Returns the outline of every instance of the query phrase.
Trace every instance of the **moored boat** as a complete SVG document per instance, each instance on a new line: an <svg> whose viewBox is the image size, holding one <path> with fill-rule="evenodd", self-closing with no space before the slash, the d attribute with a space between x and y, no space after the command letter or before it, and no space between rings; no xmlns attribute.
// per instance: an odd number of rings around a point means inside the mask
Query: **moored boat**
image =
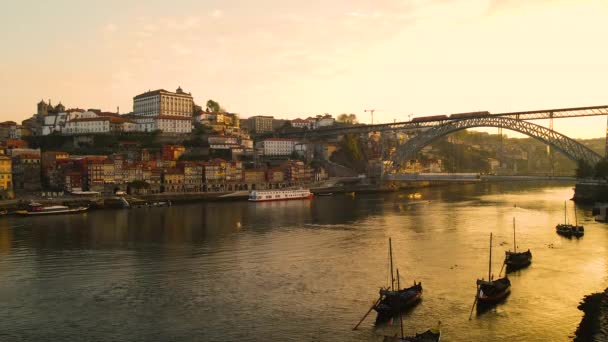
<svg viewBox="0 0 608 342"><path fill-rule="evenodd" d="M488 280L483 279L477 279L476 286L477 284L477 293L475 298L474 307L476 303L478 312L483 311L489 306L495 305L505 299L510 292L511 283L507 276L494 280L492 273L492 234L490 234L490 254L489 261Z"/></svg>
<svg viewBox="0 0 608 342"><path fill-rule="evenodd" d="M377 313L376 323L381 323L399 314L406 309L418 303L421 298L423 290L421 283L415 281L412 286L405 288L400 288L400 277L397 269L397 279L395 279L393 270L394 268L392 246L391 240L389 237L389 251L390 273L391 282L390 286L379 290L379 294L380 296L373 308Z"/></svg>
<svg viewBox="0 0 608 342"><path fill-rule="evenodd" d="M376 322L379 323L386 321L408 308L411 307L419 302L421 298L423 290L420 282L414 282L413 286L406 288L394 290L384 288L379 290L381 301L373 308L377 313L377 317Z"/></svg>
<svg viewBox="0 0 608 342"><path fill-rule="evenodd" d="M427 330L422 333L417 333L413 336L403 336L403 329L401 329L401 337L393 336L394 337L388 336L384 336L384 342L399 342L403 341L408 342L441 342L441 322L439 321L436 327ZM403 325L401 321L401 326Z"/></svg>
<svg viewBox="0 0 608 342"><path fill-rule="evenodd" d="M249 201L256 202L275 201L290 200L307 199L311 199L313 196L309 189L284 189L280 190L255 190L251 191L249 197Z"/></svg>
<svg viewBox="0 0 608 342"><path fill-rule="evenodd" d="M19 210L14 212L17 214L23 216L39 216L44 215L67 214L83 212L90 208L82 206L78 207L71 207L59 205L48 206L44 206L38 203L31 202L28 206L28 210Z"/></svg>
<svg viewBox="0 0 608 342"><path fill-rule="evenodd" d="M151 203L150 206L155 207L168 207L172 206L172 204L170 200L166 200L168 201L160 201Z"/></svg>
<svg viewBox="0 0 608 342"><path fill-rule="evenodd" d="M513 271L526 267L531 264L532 256L530 249L524 252L517 252L517 248L515 234L515 218L513 218L513 237L514 247L513 251L505 251L505 259L504 263L507 269L507 273Z"/></svg>
<svg viewBox="0 0 608 342"><path fill-rule="evenodd" d="M397 278L395 279L394 271L392 247L391 239L389 239L390 284L388 287L382 287L379 292L380 296L374 303L358 323L352 330L356 330L357 328L374 309L377 313L376 324L384 322L400 314L405 310L412 307L420 301L423 289L421 283L415 281L413 286L406 288L400 288L400 278L398 268L397 271Z"/></svg>
<svg viewBox="0 0 608 342"><path fill-rule="evenodd" d="M557 224L556 227L556 233L563 236L567 237L571 237L572 235L572 225L568 224Z"/></svg>
<svg viewBox="0 0 608 342"><path fill-rule="evenodd" d="M578 225L576 207L574 207L575 221L574 225L567 222L566 203L564 201L564 224L556 224L556 231L558 234L569 238L573 236L579 238L583 236L585 231L583 225Z"/></svg>

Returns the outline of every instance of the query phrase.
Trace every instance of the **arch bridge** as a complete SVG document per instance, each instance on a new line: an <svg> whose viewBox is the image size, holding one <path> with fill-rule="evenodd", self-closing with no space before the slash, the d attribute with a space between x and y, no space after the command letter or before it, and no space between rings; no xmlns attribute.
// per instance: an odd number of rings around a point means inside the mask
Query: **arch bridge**
<svg viewBox="0 0 608 342"><path fill-rule="evenodd" d="M445 120L433 126L428 128L403 144L399 146L393 158L393 162L399 164L414 158L417 153L423 148L439 138L454 132L470 128L481 127L497 127L512 130L526 135L536 139L548 145L562 153L570 159L575 161L582 160L592 166L601 160L602 156L591 150L580 143L562 134L548 128L535 124L531 122L505 116L499 116L492 115L486 116L473 117L454 120Z"/></svg>

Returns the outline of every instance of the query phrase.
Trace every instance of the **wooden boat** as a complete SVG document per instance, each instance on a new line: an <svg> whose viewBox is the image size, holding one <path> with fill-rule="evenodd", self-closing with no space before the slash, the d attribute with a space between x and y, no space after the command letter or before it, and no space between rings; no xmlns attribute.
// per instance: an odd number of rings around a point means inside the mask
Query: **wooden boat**
<svg viewBox="0 0 608 342"><path fill-rule="evenodd" d="M399 342L403 341L408 342L441 342L441 327L440 329L441 322L438 322L437 327L429 329L422 333L417 333L413 336L403 336L403 323L401 318L401 337L393 336L394 337L386 336L384 338L384 342Z"/></svg>
<svg viewBox="0 0 608 342"><path fill-rule="evenodd" d="M515 234L515 218L513 218L513 224L514 248L513 252L509 251L505 251L505 259L504 264L506 265L507 273L513 271L526 267L530 264L532 259L532 255L529 249L524 252L517 252L517 248Z"/></svg>
<svg viewBox="0 0 608 342"><path fill-rule="evenodd" d="M70 207L58 205L52 206L42 206L41 204L32 202L29 205L27 210L19 210L14 212L17 214L23 216L37 216L46 215L69 214L83 212L90 208L82 206L80 207Z"/></svg>
<svg viewBox="0 0 608 342"><path fill-rule="evenodd" d="M582 237L584 234L584 226L578 224L577 219L576 208L574 208L575 218L575 224L573 225L567 222L566 202L564 202L564 224L556 224L556 232L560 235L567 237Z"/></svg>
<svg viewBox="0 0 608 342"><path fill-rule="evenodd" d="M511 283L507 276L494 280L491 270L492 270L492 234L490 234L490 254L489 263L488 280L483 279L477 279L477 292L476 299L478 312L483 310L485 306L497 304L507 297L510 292Z"/></svg>
<svg viewBox="0 0 608 342"><path fill-rule="evenodd" d="M412 307L420 301L422 294L422 289L421 282L416 283L415 280L413 286L401 289L400 286L400 279L398 269L397 272L397 280L394 276L394 270L391 239L389 237L389 251L390 273L391 282L390 286L381 288L379 292L379 297L353 329L354 331L374 309L377 313L376 324L384 322L395 316L399 315L406 309Z"/></svg>
<svg viewBox="0 0 608 342"><path fill-rule="evenodd" d="M578 237L582 237L584 234L584 226L580 225L578 225L577 215L576 206L574 206L575 221L575 225L571 227L572 233L572 235L578 238Z"/></svg>
<svg viewBox="0 0 608 342"><path fill-rule="evenodd" d="M379 290L379 294L380 296L374 308L377 313L376 323L383 322L397 315L406 309L418 303L421 298L423 290L420 282L416 283L415 280L411 287L403 288L400 287L400 278L397 271L397 278L395 281L394 272L394 268L391 239L389 237L389 257L391 282L390 286Z"/></svg>

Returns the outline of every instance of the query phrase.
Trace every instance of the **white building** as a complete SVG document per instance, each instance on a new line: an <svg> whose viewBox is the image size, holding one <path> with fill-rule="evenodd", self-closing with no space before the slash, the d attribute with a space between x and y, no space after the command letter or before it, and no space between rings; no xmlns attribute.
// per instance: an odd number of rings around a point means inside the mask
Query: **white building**
<svg viewBox="0 0 608 342"><path fill-rule="evenodd" d="M327 127L332 126L335 124L335 120L330 114L326 114L322 116L321 115L317 115L316 120L314 126L315 129L323 127Z"/></svg>
<svg viewBox="0 0 608 342"><path fill-rule="evenodd" d="M61 133L64 126L65 126L68 114L64 112L65 113L59 113L55 115L44 116L44 123L42 127L42 135L48 135L52 133L57 132Z"/></svg>
<svg viewBox="0 0 608 342"><path fill-rule="evenodd" d="M291 123L292 127L297 128L305 128L312 129L314 126L314 120L309 120L312 118L304 119L296 118L298 119L291 120Z"/></svg>
<svg viewBox="0 0 608 342"><path fill-rule="evenodd" d="M91 116L87 115L84 117L79 117L68 121L63 129L63 134L105 134L113 132L132 132L137 130L137 124L124 118L111 116Z"/></svg>
<svg viewBox="0 0 608 342"><path fill-rule="evenodd" d="M269 138L262 141L256 144L256 148L262 151L263 155L268 156L286 156L290 155L294 150L294 146L299 142L293 139L277 138Z"/></svg>
<svg viewBox="0 0 608 342"><path fill-rule="evenodd" d="M179 87L175 93L162 89L151 91L138 95L133 98L133 110L134 120L138 125L140 131L148 131L161 130L168 133L191 133L192 128L193 99L190 93L186 93Z"/></svg>
<svg viewBox="0 0 608 342"><path fill-rule="evenodd" d="M65 127L63 131L64 134L86 134L91 133L95 134L108 133L110 132L110 117L93 117L91 118L82 118L74 119L68 122Z"/></svg>

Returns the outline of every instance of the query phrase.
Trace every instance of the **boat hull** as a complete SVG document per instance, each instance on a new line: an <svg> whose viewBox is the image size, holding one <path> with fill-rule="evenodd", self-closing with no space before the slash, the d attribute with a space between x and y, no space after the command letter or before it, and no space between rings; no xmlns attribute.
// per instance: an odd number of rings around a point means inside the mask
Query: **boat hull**
<svg viewBox="0 0 608 342"><path fill-rule="evenodd" d="M578 226L570 224L559 224L556 226L556 230L557 234L570 238L571 237L582 237L584 234L584 227L582 226Z"/></svg>
<svg viewBox="0 0 608 342"><path fill-rule="evenodd" d="M50 215L71 214L84 212L88 210L88 207L80 207L78 208L68 209L64 210L50 211L18 211L14 212L18 215L23 216L45 216Z"/></svg>
<svg viewBox="0 0 608 342"><path fill-rule="evenodd" d="M515 271L526 267L530 265L532 260L532 255L529 249L528 251L524 252L506 252L505 259L505 264L508 272Z"/></svg>
<svg viewBox="0 0 608 342"><path fill-rule="evenodd" d="M478 302L478 310L482 310L484 306L489 306L497 304L503 301L510 293L510 289L511 285L510 280L506 277L489 282L478 279L477 284L479 286L479 290L477 298Z"/></svg>
<svg viewBox="0 0 608 342"><path fill-rule="evenodd" d="M384 322L397 315L405 310L414 306L421 300L423 290L422 289L421 283L417 283L417 284L409 288L396 291L381 290L380 293L382 298L378 304L374 308L378 315L377 316L376 323Z"/></svg>
<svg viewBox="0 0 608 342"><path fill-rule="evenodd" d="M298 200L302 200L311 199L313 198L313 194L310 194L310 195L299 197L286 198L270 199L249 199L249 201L254 202L274 202L279 201Z"/></svg>

